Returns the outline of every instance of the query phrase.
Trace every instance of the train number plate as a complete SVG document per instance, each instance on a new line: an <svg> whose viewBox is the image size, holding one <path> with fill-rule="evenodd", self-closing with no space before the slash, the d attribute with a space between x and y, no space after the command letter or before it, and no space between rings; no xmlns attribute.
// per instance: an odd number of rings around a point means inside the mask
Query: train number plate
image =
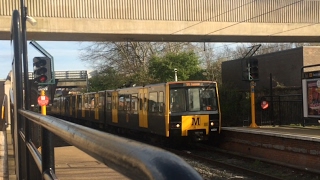
<svg viewBox="0 0 320 180"><path fill-rule="evenodd" d="M217 128L213 128L213 129L210 130L212 131L217 131Z"/></svg>

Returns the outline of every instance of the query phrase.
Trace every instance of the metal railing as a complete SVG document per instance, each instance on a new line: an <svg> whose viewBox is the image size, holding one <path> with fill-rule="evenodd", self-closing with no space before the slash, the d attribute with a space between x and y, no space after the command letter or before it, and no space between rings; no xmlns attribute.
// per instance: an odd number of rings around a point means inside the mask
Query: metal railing
<svg viewBox="0 0 320 180"><path fill-rule="evenodd" d="M302 115L302 95L300 94L293 94L289 95L264 96L260 98L265 100L269 103L269 107L265 110L261 110L261 125L282 125L299 124L303 125L304 123Z"/></svg>
<svg viewBox="0 0 320 180"><path fill-rule="evenodd" d="M80 149L106 165L116 170L122 174L132 179L186 179L194 180L202 178L193 168L178 156L158 148L141 143L128 139L123 138L79 125L61 120L57 118L49 116L45 116L31 111L19 110L19 113L28 119L42 127L42 131L48 131L53 133L61 138L68 143ZM43 172L41 159L43 159L33 144L28 141L26 141L27 146L35 160L39 169ZM49 169L44 171L54 173L54 169ZM50 149L50 147L42 146L42 150L46 151L45 148ZM48 151L49 155L54 152Z"/></svg>
<svg viewBox="0 0 320 180"><path fill-rule="evenodd" d="M53 72L55 73L55 78L58 79L81 79L86 80L88 76L87 73L87 71L83 70L81 71L57 71ZM33 79L34 78L33 73L34 72L29 72L29 79Z"/></svg>

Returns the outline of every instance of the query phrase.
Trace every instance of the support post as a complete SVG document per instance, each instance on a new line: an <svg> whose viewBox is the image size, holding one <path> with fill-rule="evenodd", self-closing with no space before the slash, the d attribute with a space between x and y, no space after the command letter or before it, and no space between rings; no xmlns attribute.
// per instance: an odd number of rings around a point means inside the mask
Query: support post
<svg viewBox="0 0 320 180"><path fill-rule="evenodd" d="M44 106L41 106L41 113L42 115L46 115L46 105L42 105ZM43 90L42 89L40 95L43 96L45 96L45 91Z"/></svg>
<svg viewBox="0 0 320 180"><path fill-rule="evenodd" d="M251 94L251 123L249 127L252 128L259 128L259 125L258 127L255 121L255 94L254 90L255 82L253 81L252 80L250 84L251 88L251 92L250 90Z"/></svg>
<svg viewBox="0 0 320 180"><path fill-rule="evenodd" d="M22 156L23 152L22 150L23 142L20 136L18 131L20 131L21 127L21 119L22 115L18 113L18 109L22 109L23 102L23 98L22 96L23 92L22 81L22 65L21 46L20 15L18 10L14 10L12 16L12 27L11 31L13 39L14 52L13 65L13 79L14 85L13 83L14 106L13 117L14 117L13 121L14 127L13 129L14 133L14 151L15 157L16 171L17 179L26 179L25 172L23 168L26 166Z"/></svg>
<svg viewBox="0 0 320 180"><path fill-rule="evenodd" d="M42 159L42 175L51 174L50 172L55 172L54 157L54 149L52 137L52 133L45 128L42 127L42 145L41 149ZM41 113L42 115L46 115L46 105L42 105L44 106L41 106ZM45 96L45 90L41 90L40 94L41 96Z"/></svg>

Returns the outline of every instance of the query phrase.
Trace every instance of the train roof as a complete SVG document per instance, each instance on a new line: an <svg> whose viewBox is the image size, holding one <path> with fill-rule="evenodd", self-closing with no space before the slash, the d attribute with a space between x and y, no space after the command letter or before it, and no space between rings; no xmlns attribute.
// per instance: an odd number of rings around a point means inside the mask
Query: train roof
<svg viewBox="0 0 320 180"><path fill-rule="evenodd" d="M142 86L134 86L119 88L111 90L112 89L107 90L103 90L96 92L92 92L82 93L85 94L92 94L108 91L114 91L129 90L138 88L149 87L159 86L163 86L167 84L174 84L191 83L216 83L216 81L211 81L195 80L192 80L188 81L172 81L163 83L149 84Z"/></svg>

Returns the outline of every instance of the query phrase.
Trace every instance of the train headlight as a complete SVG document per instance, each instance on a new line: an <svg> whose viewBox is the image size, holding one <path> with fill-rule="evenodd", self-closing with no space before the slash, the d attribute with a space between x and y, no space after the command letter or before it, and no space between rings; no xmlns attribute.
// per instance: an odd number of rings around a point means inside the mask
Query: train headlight
<svg viewBox="0 0 320 180"><path fill-rule="evenodd" d="M210 126L214 126L214 122L210 122Z"/></svg>
<svg viewBox="0 0 320 180"><path fill-rule="evenodd" d="M171 128L175 129L179 128L177 129L181 128L181 123L172 123L170 124Z"/></svg>

